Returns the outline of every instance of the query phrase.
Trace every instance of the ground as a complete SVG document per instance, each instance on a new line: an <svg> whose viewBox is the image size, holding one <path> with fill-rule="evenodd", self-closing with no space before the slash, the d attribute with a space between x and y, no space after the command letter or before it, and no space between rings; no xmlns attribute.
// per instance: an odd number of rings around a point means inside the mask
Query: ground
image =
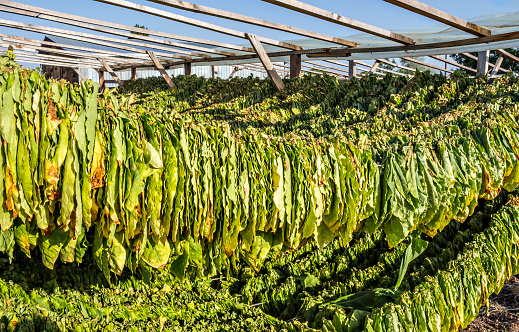
<svg viewBox="0 0 519 332"><path fill-rule="evenodd" d="M489 300L489 305L490 309L487 316L487 307L483 305L478 316L466 329L460 330L458 332L481 332L494 331L519 332L519 274L518 276L512 277L504 286L500 294L493 294Z"/></svg>

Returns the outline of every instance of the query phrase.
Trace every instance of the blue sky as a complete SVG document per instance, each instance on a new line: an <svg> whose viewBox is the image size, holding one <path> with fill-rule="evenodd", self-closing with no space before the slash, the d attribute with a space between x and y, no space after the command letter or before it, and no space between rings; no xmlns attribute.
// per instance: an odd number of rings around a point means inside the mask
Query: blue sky
<svg viewBox="0 0 519 332"><path fill-rule="evenodd" d="M183 35L239 44L246 44L244 40L137 12L90 0L20 0L19 2L54 10L128 25L141 24L151 29ZM304 2L327 9L342 15L383 28L390 30L432 26L438 23L380 0L335 1L325 0L304 0ZM259 0L190 0L197 4L205 5L249 15L268 20L335 36L348 36L359 32L329 22L325 22L309 16L293 12ZM424 0L428 4L462 18L468 18L481 15L503 13L519 11L519 0ZM157 4L144 0L134 0L133 2L167 10L190 17L204 20L216 24L235 29L281 40L298 39L299 36L208 16L179 10ZM0 13L1 18L22 22L81 31L81 29L43 20L4 13ZM0 27L0 32L42 40L44 35Z"/></svg>

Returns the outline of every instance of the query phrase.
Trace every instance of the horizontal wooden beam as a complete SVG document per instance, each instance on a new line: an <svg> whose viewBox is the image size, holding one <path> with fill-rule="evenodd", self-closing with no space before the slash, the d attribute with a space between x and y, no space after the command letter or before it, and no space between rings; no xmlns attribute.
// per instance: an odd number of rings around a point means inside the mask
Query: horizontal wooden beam
<svg viewBox="0 0 519 332"><path fill-rule="evenodd" d="M482 37L491 35L491 31L472 23L454 16L445 12L423 3L415 0L384 0L384 1L408 10L421 15L432 19L466 32Z"/></svg>
<svg viewBox="0 0 519 332"><path fill-rule="evenodd" d="M178 40L186 42L212 46L241 51L253 52L252 48L226 43L203 39L190 37L169 33L157 31L136 27L128 26L121 24L83 17L75 15L67 14L41 8L38 8L39 12L45 14L68 19L85 23L88 23L111 28L149 35L153 36ZM34 11L37 7L21 4L16 4L17 9L18 8ZM1 1L0 3L6 6L10 6L10 4L15 4L15 2L7 1ZM189 43L185 46L191 46Z"/></svg>
<svg viewBox="0 0 519 332"><path fill-rule="evenodd" d="M351 47L357 46L356 43L339 38L294 27L283 24L276 23L248 16L214 8L190 3L185 1L173 0L147 0L155 3L197 13L209 15L230 20L277 30L295 34L306 37L346 46Z"/></svg>
<svg viewBox="0 0 519 332"><path fill-rule="evenodd" d="M428 57L430 57L434 59L451 65L459 68L462 69L476 73L477 71L477 70L460 64L454 61L451 61L447 59L443 58L442 58L439 56L432 55ZM445 71L445 69L441 70L444 71Z"/></svg>
<svg viewBox="0 0 519 332"><path fill-rule="evenodd" d="M506 58L519 64L519 57L516 56L502 49L498 49L497 52L497 53Z"/></svg>
<svg viewBox="0 0 519 332"><path fill-rule="evenodd" d="M446 70L448 69L438 67L433 65L413 58L407 57L403 57L400 59L403 59L409 62L411 62L437 70L446 72L450 73L454 73L453 72L452 70Z"/></svg>
<svg viewBox="0 0 519 332"><path fill-rule="evenodd" d="M153 15L167 19L190 25L220 33L225 34L244 39L247 39L246 33L213 24L179 15L169 12L123 0L94 0L96 1L121 7ZM288 49L298 50L302 47L285 42L263 37L258 37L258 40L263 43Z"/></svg>
<svg viewBox="0 0 519 332"><path fill-rule="evenodd" d="M334 13L296 0L261 0L278 6L279 6L301 13L344 26L386 39L406 45L411 45L415 43L411 38L368 24L339 15Z"/></svg>
<svg viewBox="0 0 519 332"><path fill-rule="evenodd" d="M120 58L136 59L141 60L145 60L149 58L147 55L138 53L127 53L110 51L104 50L65 44L57 43L50 41L42 41L18 36L8 35L0 33L0 36L3 41L11 43L27 45L36 46L45 46L76 50L87 52L90 54L101 54L104 56L114 56Z"/></svg>
<svg viewBox="0 0 519 332"><path fill-rule="evenodd" d="M235 55L235 53L220 51L210 48L193 45L165 40L158 38L141 35L109 28L102 27L95 25L41 13L19 8L13 8L5 6L0 6L0 11L12 13L26 16L33 17L65 24L116 36L125 37L129 39L150 42L158 45L147 44L141 43L144 47L148 47L174 53L184 54L188 56L205 57L210 57L209 55L190 51L186 49L195 49L207 53L219 55L230 56ZM47 10L36 7L20 4L20 7L30 7L34 10L40 10L45 11ZM13 7L17 4L8 1L9 5ZM4 3L8 0L0 0L0 4Z"/></svg>
<svg viewBox="0 0 519 332"><path fill-rule="evenodd" d="M383 59L378 59L379 62L392 66L402 69L407 70L412 72L416 71L416 69L399 64L391 62L387 60Z"/></svg>
<svg viewBox="0 0 519 332"><path fill-rule="evenodd" d="M61 55L69 57L72 59L83 59L94 60L100 58L104 60L113 64L120 65L128 64L137 62L133 59L125 59L109 57L104 54L96 53L84 53L80 52L68 51L58 48L43 47L34 45L24 45L20 43L16 43L4 41L0 41L0 45L12 46L16 49L33 51L46 52L43 54L56 55ZM148 64L142 60L141 65L146 65Z"/></svg>
<svg viewBox="0 0 519 332"><path fill-rule="evenodd" d="M142 47L146 47L147 44L124 39L113 38L62 29L53 28L30 24L23 23L0 19L0 26L8 27L17 29L67 38L93 44L105 46L116 49L132 52L146 54L146 50L142 49ZM180 59L189 61L193 58L190 57L168 53L156 52L154 53L158 56L175 59Z"/></svg>
<svg viewBox="0 0 519 332"><path fill-rule="evenodd" d="M509 32L510 33L497 34L489 36L472 38L450 41L432 43L411 45L395 46L369 47L343 48L328 49L326 52L320 53L312 53L312 57L337 57L348 56L349 53L353 54L370 53L404 52L429 50L438 49L442 49L454 47L468 46L514 40L519 39L519 31ZM446 52L444 49L442 52Z"/></svg>
<svg viewBox="0 0 519 332"><path fill-rule="evenodd" d="M268 53L269 58L284 57L296 54L305 54L308 58L337 57L347 57L353 54L371 53L404 52L419 51L430 50L432 55L435 49L442 49L442 52L446 52L445 48L474 45L519 39L519 31L483 37L473 38L455 41L443 42L415 45L375 47L338 48L327 48L274 52ZM196 63L204 63L213 62L256 59L259 57L255 54L248 54L233 57L202 59L194 59L189 62ZM165 67L168 68L179 66L190 61L178 61Z"/></svg>

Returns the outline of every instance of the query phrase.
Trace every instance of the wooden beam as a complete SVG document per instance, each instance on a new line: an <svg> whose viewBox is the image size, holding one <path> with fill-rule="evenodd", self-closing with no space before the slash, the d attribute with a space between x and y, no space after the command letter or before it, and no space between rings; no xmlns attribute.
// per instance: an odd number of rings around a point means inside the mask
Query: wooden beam
<svg viewBox="0 0 519 332"><path fill-rule="evenodd" d="M30 31L38 33L44 33L50 35L57 36L99 45L105 46L116 49L125 50L131 52L146 54L146 51L141 48L144 47L149 47L155 49L161 48L158 46L132 41L131 40L114 38L67 30L23 23L0 19L0 26L8 27L16 29ZM165 57L174 59L191 60L191 57L183 56L169 53L155 52L157 56ZM136 47L131 47L126 45L138 46Z"/></svg>
<svg viewBox="0 0 519 332"><path fill-rule="evenodd" d="M74 63L63 61L43 59L38 57L35 55L17 55L16 60L19 62L30 63L32 64L45 65L61 67L66 67L68 68L73 66L75 67L82 68L99 69L99 64L98 62L95 64L91 62L87 63L79 62L74 62ZM5 55L7 52L7 50L0 50L0 54Z"/></svg>
<svg viewBox="0 0 519 332"><path fill-rule="evenodd" d="M293 27L283 24L276 23L244 15L214 8L190 3L185 1L173 0L147 0L155 3L197 13L209 15L230 20L277 30L295 34L306 37L346 46L351 47L357 46L356 43L336 37L332 37L327 35Z"/></svg>
<svg viewBox="0 0 519 332"><path fill-rule="evenodd" d="M125 37L131 40L140 40L158 44L158 45L147 44L145 47L183 54L190 56L205 57L209 57L208 55L185 50L188 49L195 49L207 53L230 56L235 55L235 53L232 53L199 46L165 40L158 38L140 35L129 32L121 31L114 29L106 28L90 24L44 14L35 13L26 10L14 9L7 7L0 6L0 11L6 12L53 21L95 31L117 36ZM0 0L0 3L7 1L5 0ZM40 8L34 6L35 10ZM181 47L179 48L172 48L174 47Z"/></svg>
<svg viewBox="0 0 519 332"><path fill-rule="evenodd" d="M401 52L420 51L427 50L442 49L441 53L446 53L445 48L478 45L519 39L519 31L512 32L482 37L471 38L451 41L422 44L395 46L369 47L344 48L328 49L322 53L313 52L307 56L320 57L331 57L350 56L347 54L376 53Z"/></svg>
<svg viewBox="0 0 519 332"><path fill-rule="evenodd" d="M342 72L346 74L350 73L346 70L343 70L335 67L329 66L322 64L310 61L305 61L305 63L307 63L311 64L315 66L321 67L334 70L335 71L336 71Z"/></svg>
<svg viewBox="0 0 519 332"><path fill-rule="evenodd" d="M352 79L352 78L356 77L357 73L356 72L356 65L354 61L353 60L349 60L348 67L349 71L348 75L348 79Z"/></svg>
<svg viewBox="0 0 519 332"><path fill-rule="evenodd" d="M420 61L413 58L407 57L402 57L401 59L418 64L424 66L437 70L441 71L445 71L451 73L453 73L453 71L438 67L425 62Z"/></svg>
<svg viewBox="0 0 519 332"><path fill-rule="evenodd" d="M213 24L179 15L173 13L142 5L123 0L94 0L96 1L105 3L141 12L157 16L182 23L221 33L244 39L248 39L245 33ZM263 37L258 37L258 40L263 43L288 49L297 50L301 50L300 46L295 45L285 42Z"/></svg>
<svg viewBox="0 0 519 332"><path fill-rule="evenodd" d="M298 55L291 55L290 58L290 79L298 78L301 77L301 66L302 58L300 54Z"/></svg>
<svg viewBox="0 0 519 332"><path fill-rule="evenodd" d="M295 11L337 24L341 25L390 40L407 45L415 44L412 39L390 31L342 16L334 13L308 4L295 0L261 0L263 1L283 7Z"/></svg>
<svg viewBox="0 0 519 332"><path fill-rule="evenodd" d="M99 62L95 59L75 59L70 57L55 55L46 54L38 53L30 51L26 51L20 50L15 44L14 46L15 54L18 56L33 57L49 61L58 61L64 63L68 63L72 65L77 64L85 64L94 65L97 69L99 66ZM8 48L9 46L13 46L12 44L0 42L0 47Z"/></svg>
<svg viewBox="0 0 519 332"><path fill-rule="evenodd" d="M369 72L370 73L375 73L375 72L379 66L381 62L378 60L377 60L370 69Z"/></svg>
<svg viewBox="0 0 519 332"><path fill-rule="evenodd" d="M50 41L44 41L36 40L18 36L8 35L0 33L0 36L4 42L19 44L34 46L49 46L52 48L58 48L67 49L78 50L86 52L93 54L97 54L105 56L114 56L120 58L137 59L141 60L149 58L141 54L126 53L110 51L103 50L73 45L67 45Z"/></svg>
<svg viewBox="0 0 519 332"><path fill-rule="evenodd" d="M123 83L112 69L109 65L104 59L99 58L98 60L117 83L120 86L124 85L123 84Z"/></svg>
<svg viewBox="0 0 519 332"><path fill-rule="evenodd" d="M170 88L174 88L175 86L172 80L168 74L167 73L165 69L162 65L159 60L156 56L154 52L148 50L147 52L155 66L157 70L158 70L165 80Z"/></svg>
<svg viewBox="0 0 519 332"><path fill-rule="evenodd" d="M72 69L77 73L80 78L80 81L87 81L87 78L80 72L78 68L72 68L71 66L71 70Z"/></svg>
<svg viewBox="0 0 519 332"><path fill-rule="evenodd" d="M268 53L269 58L286 57L295 54L305 54L308 58L350 56L351 54L374 53L400 52L424 51L429 50L426 55L432 55L440 53L436 50L441 48L442 53L449 52L445 48L482 44L519 39L519 31L507 33L485 37L481 37L454 41L414 45L383 47L369 47L341 48L333 49L327 48L274 52ZM223 57L207 59L193 59L189 61L181 62L173 62L165 68L176 67L182 65L186 62L201 63L241 60L247 60L259 58L257 54L247 54L233 57ZM125 69L129 67L122 67L121 69Z"/></svg>
<svg viewBox="0 0 519 332"><path fill-rule="evenodd" d="M468 71L477 72L477 70L460 64L454 61L451 61L445 58L442 58L439 56L432 55L428 57L430 57L434 59L451 65ZM444 71L446 71L446 69L441 70Z"/></svg>
<svg viewBox="0 0 519 332"><path fill-rule="evenodd" d="M105 88L105 83L104 72L103 70L99 70L99 81L100 91L103 91Z"/></svg>
<svg viewBox="0 0 519 332"><path fill-rule="evenodd" d="M217 79L218 77L218 72L217 67L213 65L212 67L211 65L211 76L213 79Z"/></svg>
<svg viewBox="0 0 519 332"><path fill-rule="evenodd" d="M137 68L131 68L131 80L136 80L137 78Z"/></svg>
<svg viewBox="0 0 519 332"><path fill-rule="evenodd" d="M489 66L488 65L489 61L489 57L490 51L481 51L479 52L478 53L477 74L480 75L486 75L488 71Z"/></svg>
<svg viewBox="0 0 519 332"><path fill-rule="evenodd" d="M499 69L502 64L504 59L503 55L500 55L497 60L495 65L491 72L490 77L492 78L496 76Z"/></svg>
<svg viewBox="0 0 519 332"><path fill-rule="evenodd" d="M191 63L185 63L184 66L184 75L187 76L192 75L192 67Z"/></svg>
<svg viewBox="0 0 519 332"><path fill-rule="evenodd" d="M0 45L8 46L10 45L19 50L24 50L34 52L39 51L41 55L47 55L51 56L60 55L64 56L70 59L77 59L94 60L98 58L101 58L110 63L117 65L117 64L121 65L127 63L135 63L135 60L129 59L120 59L109 57L103 54L68 51L62 49L37 46L33 45L25 45L16 43L0 41ZM142 64L146 64L143 61Z"/></svg>
<svg viewBox="0 0 519 332"><path fill-rule="evenodd" d="M11 4L16 4L16 8L21 8L27 10L35 11L40 13L86 23L133 32L136 33L142 33L147 35L183 41L191 43L194 43L219 47L235 50L253 52L253 49L246 47L225 43L203 39L196 38L179 35L130 26L94 19L87 18L75 15L67 14L45 9L8 1L1 0L0 4L7 6ZM188 43L187 46L191 46Z"/></svg>
<svg viewBox="0 0 519 332"><path fill-rule="evenodd" d="M263 65L269 76L273 81L277 89L280 90L284 89L284 84L281 79L277 72L276 72L272 63L258 38L252 34L247 34L247 37L251 43L252 46L255 50L259 57L259 58Z"/></svg>
<svg viewBox="0 0 519 332"><path fill-rule="evenodd" d="M498 49L497 52L497 53L506 58L519 64L519 57L516 56L502 49Z"/></svg>
<svg viewBox="0 0 519 332"><path fill-rule="evenodd" d="M491 36L491 31L442 11L428 5L415 0L384 0L384 1L408 10L421 15L427 17L458 29L480 37L485 36Z"/></svg>

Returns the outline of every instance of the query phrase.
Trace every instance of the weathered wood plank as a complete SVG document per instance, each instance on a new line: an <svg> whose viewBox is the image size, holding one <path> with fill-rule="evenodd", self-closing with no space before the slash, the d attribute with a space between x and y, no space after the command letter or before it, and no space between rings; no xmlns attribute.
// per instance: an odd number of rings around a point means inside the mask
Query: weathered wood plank
<svg viewBox="0 0 519 332"><path fill-rule="evenodd" d="M99 70L99 83L100 91L103 91L105 88L105 83L104 72L103 70Z"/></svg>
<svg viewBox="0 0 519 332"><path fill-rule="evenodd" d="M496 76L498 71L502 64L504 59L503 55L500 55L497 60L495 65L491 72L490 77L492 78Z"/></svg>
<svg viewBox="0 0 519 332"><path fill-rule="evenodd" d="M65 18L85 23L95 24L101 26L134 32L137 33L143 33L152 36L179 40L191 43L195 43L225 48L235 50L253 52L252 48L226 43L203 39L190 37L169 33L134 27L116 23L82 17L80 16L67 14L45 9L40 8L42 13L58 17ZM18 8L32 9L39 8L22 4L16 4L21 6ZM9 2L2 0L0 4L8 6L6 3L15 3L9 1Z"/></svg>
<svg viewBox="0 0 519 332"><path fill-rule="evenodd" d="M434 59L459 68L476 73L477 71L477 70L460 64L454 61L451 61L447 59L443 58L442 58L439 56L431 55L430 57ZM445 69L442 70L445 71Z"/></svg>
<svg viewBox="0 0 519 332"><path fill-rule="evenodd" d="M259 57L259 58L263 65L269 76L273 81L277 89L280 90L284 89L284 84L281 79L279 75L275 70L273 65L261 43L255 35L251 34L247 34L247 37L251 43L252 46L255 50Z"/></svg>
<svg viewBox="0 0 519 332"><path fill-rule="evenodd" d="M159 60L156 56L153 51L147 51L147 52L155 66L167 83L170 88L174 88L175 86L172 80Z"/></svg>
<svg viewBox="0 0 519 332"><path fill-rule="evenodd" d="M418 14L432 19L461 30L478 36L491 36L491 31L472 23L452 15L416 0L384 0L384 1L408 10Z"/></svg>
<svg viewBox="0 0 519 332"><path fill-rule="evenodd" d="M468 59L470 59L476 61L478 60L477 56L475 56L469 53L461 53L459 54ZM504 72L508 72L510 71L503 68L499 68L499 71ZM495 65L489 62L489 67L494 68Z"/></svg>
<svg viewBox="0 0 519 332"><path fill-rule="evenodd" d="M508 59L513 61L517 63L519 63L519 57L516 56L502 49L498 49L497 52L499 54Z"/></svg>
<svg viewBox="0 0 519 332"><path fill-rule="evenodd" d="M182 23L225 34L244 39L247 39L246 33L213 24L179 15L166 11L138 4L123 0L94 0L96 1L114 5L125 8L149 14L172 20ZM294 50L302 49L300 48L302 47L285 42L263 37L257 37L262 42L271 45Z"/></svg>
<svg viewBox="0 0 519 332"><path fill-rule="evenodd" d="M489 57L490 51L481 51L479 52L478 53L477 74L480 75L486 75L488 71L489 65Z"/></svg>
<svg viewBox="0 0 519 332"><path fill-rule="evenodd" d="M202 52L220 55L232 56L236 53L221 51L210 48L193 45L156 38L108 28L101 27L96 25L85 23L73 20L30 11L24 10L17 8L12 9L11 7L0 6L0 11L33 17L36 13L36 17L42 19L57 22L90 30L98 32L106 33L111 35L125 37L132 40L140 40L150 42L159 45L141 43L143 46L155 49L183 54L190 56L205 57L210 57L209 55L185 50L187 49L195 49ZM35 7L33 8L39 9L44 11L46 10ZM7 0L0 0L0 2Z"/></svg>
<svg viewBox="0 0 519 332"><path fill-rule="evenodd" d="M348 79L352 79L352 78L356 77L357 74L356 69L356 64L353 60L349 60L348 65L348 71L349 69L348 75Z"/></svg>
<svg viewBox="0 0 519 332"><path fill-rule="evenodd" d="M146 44L132 41L125 39L114 38L67 30L17 22L0 19L0 26L8 27L16 29L30 31L38 33L43 33L55 36L63 37L93 44L105 46L116 49L137 53L146 54L146 51L141 48L146 46ZM191 60L192 58L190 57L168 53L156 52L154 53L158 56L174 59ZM140 48L125 46L130 45L140 47ZM161 46L157 45L154 49Z"/></svg>
<svg viewBox="0 0 519 332"><path fill-rule="evenodd" d="M192 75L192 67L191 63L185 63L184 66L184 75L187 76Z"/></svg>
<svg viewBox="0 0 519 332"><path fill-rule="evenodd" d="M116 74L110 66L104 59L98 58L98 60L117 83L120 86L124 85L123 84L123 83Z"/></svg>
<svg viewBox="0 0 519 332"><path fill-rule="evenodd" d="M442 71L448 72L449 73L453 73L453 71L451 70L446 70L448 69L438 67L428 63L417 60L413 58L407 57L400 58L408 61L411 62L437 70Z"/></svg>
<svg viewBox="0 0 519 332"><path fill-rule="evenodd" d="M339 15L334 13L308 4L295 0L261 0L263 1L283 7L295 11L341 25L390 40L403 44L408 45L414 44L414 41L410 38L401 35L384 29Z"/></svg>
<svg viewBox="0 0 519 332"><path fill-rule="evenodd" d="M375 73L375 72L379 66L381 62L377 60L370 69L369 72L370 73Z"/></svg>
<svg viewBox="0 0 519 332"><path fill-rule="evenodd" d="M296 54L298 55L291 55L290 58L290 79L298 78L301 77L301 72L302 58L300 54Z"/></svg>
<svg viewBox="0 0 519 332"><path fill-rule="evenodd" d="M137 68L131 68L131 80L136 80L137 78Z"/></svg>
<svg viewBox="0 0 519 332"><path fill-rule="evenodd" d="M350 47L355 47L356 43L339 38L294 27L264 20L236 13L200 5L190 3L185 1L171 0L147 0L155 3L168 6L179 9L213 16L230 20L263 27L296 34L302 36L337 44Z"/></svg>

